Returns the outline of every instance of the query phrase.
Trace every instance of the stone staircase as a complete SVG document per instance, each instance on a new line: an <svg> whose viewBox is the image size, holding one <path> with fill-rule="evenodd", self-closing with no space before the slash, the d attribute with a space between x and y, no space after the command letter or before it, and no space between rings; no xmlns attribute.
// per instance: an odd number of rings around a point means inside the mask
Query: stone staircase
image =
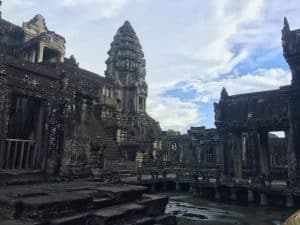
<svg viewBox="0 0 300 225"><path fill-rule="evenodd" d="M104 129L103 138L104 142L105 142L107 147L105 151L105 158L108 160L119 160L123 157L121 157L121 152L117 143L116 142L113 138L111 138L115 136L113 128L109 127L105 127Z"/></svg>
<svg viewBox="0 0 300 225"><path fill-rule="evenodd" d="M10 224L17 225L21 224L32 225L152 225L156 224L167 225L176 225L175 218L164 213L168 198L149 195L145 195L146 188L139 186L120 184L100 184L96 182L84 181L73 182L59 183L48 183L31 185L5 186L0 187L0 225L6 225Z"/></svg>

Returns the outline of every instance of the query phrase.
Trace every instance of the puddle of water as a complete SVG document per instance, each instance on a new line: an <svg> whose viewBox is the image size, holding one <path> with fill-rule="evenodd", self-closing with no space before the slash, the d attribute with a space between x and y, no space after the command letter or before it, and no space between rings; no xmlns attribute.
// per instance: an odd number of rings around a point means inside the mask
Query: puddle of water
<svg viewBox="0 0 300 225"><path fill-rule="evenodd" d="M190 218L194 220L201 220L212 219L212 213L207 212L211 210L211 209L204 207L199 207L190 203L184 202L178 202L170 200L168 206L167 204L166 212L177 216L180 217Z"/></svg>
<svg viewBox="0 0 300 225"><path fill-rule="evenodd" d="M205 220L209 224L248 225L283 225L283 221L291 214L292 214L293 210L273 208L269 207L267 208L251 206L242 206L228 205L220 203L212 202L191 197L192 196L174 196L169 198L170 199L166 209L166 213L172 214L178 217L180 222L180 218L187 219L193 221L202 221L198 224L205 224ZM188 223L178 223L181 224L188 225Z"/></svg>

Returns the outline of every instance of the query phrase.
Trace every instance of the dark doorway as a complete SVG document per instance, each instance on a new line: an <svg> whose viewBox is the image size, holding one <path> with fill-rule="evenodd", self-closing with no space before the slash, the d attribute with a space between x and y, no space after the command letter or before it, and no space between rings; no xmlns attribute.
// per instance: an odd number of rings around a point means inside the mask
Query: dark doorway
<svg viewBox="0 0 300 225"><path fill-rule="evenodd" d="M0 159L0 168L7 169L38 169L41 167L42 147L45 112L44 102L40 99L26 96L14 95L11 100L9 119L7 137L2 143Z"/></svg>

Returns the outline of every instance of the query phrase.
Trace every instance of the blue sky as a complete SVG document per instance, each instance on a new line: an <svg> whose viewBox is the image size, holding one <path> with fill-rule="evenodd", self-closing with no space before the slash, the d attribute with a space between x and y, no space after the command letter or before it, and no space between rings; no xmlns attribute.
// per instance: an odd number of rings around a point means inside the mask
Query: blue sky
<svg viewBox="0 0 300 225"><path fill-rule="evenodd" d="M114 35L119 27L127 20L131 22L142 44L147 63L147 80L149 87L149 93L147 108L149 114L159 121L163 129L175 129L184 132L191 126L201 126L214 127L213 102L218 101L221 89L224 85L230 94L234 94L257 91L274 89L290 83L290 72L287 65L282 56L281 41L281 31L283 24L283 17L287 15L291 29L300 28L300 0L287 1L279 0L212 0L208 1L204 0L42 0L4 0L2 9L4 18L20 25L32 18L35 14L40 13L45 16L48 28L64 36L67 41L67 56L74 54L82 67L104 75L107 52Z"/></svg>

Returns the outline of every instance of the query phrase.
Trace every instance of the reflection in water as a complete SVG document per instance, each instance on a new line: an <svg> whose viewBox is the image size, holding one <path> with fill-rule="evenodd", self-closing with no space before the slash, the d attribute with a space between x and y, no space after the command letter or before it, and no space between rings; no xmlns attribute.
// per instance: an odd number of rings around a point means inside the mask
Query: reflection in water
<svg viewBox="0 0 300 225"><path fill-rule="evenodd" d="M169 203L166 209L166 212L177 216L179 225L203 225L201 224L210 225L260 225L282 225L284 220L292 214L294 210L285 209L279 208L265 207L255 206L246 206L232 205L213 202L203 200L199 198L186 195L182 195L180 196L171 196Z"/></svg>

